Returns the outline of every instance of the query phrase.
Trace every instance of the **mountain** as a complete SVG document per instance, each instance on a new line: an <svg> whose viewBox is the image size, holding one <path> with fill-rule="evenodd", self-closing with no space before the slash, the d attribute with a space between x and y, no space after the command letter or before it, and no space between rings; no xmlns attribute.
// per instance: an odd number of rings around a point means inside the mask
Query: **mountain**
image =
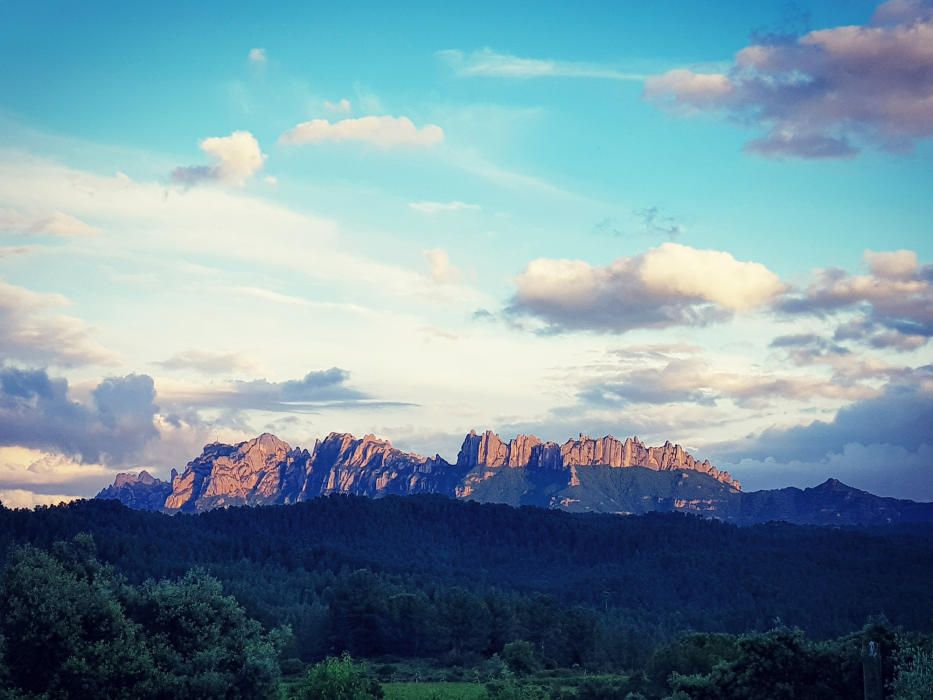
<svg viewBox="0 0 933 700"><path fill-rule="evenodd" d="M137 474L125 473L118 473L113 484L105 488L98 494L97 498L118 500L129 507L140 510L159 510L163 508L166 500L172 491L172 485L150 475L147 471L143 470Z"/></svg>
<svg viewBox="0 0 933 700"><path fill-rule="evenodd" d="M291 446L268 432L238 445L211 443L167 484L143 472L138 476L121 474L97 498L116 499L133 508L169 512L200 512L224 506L286 504L306 501L329 494L349 494L373 497L392 495L439 494L460 499L581 512L636 514L654 511L691 513L743 524L781 520L799 524L866 525L908 522L933 522L933 505L878 497L831 480L815 488L742 492L739 482L706 461L700 461L670 442L650 448L636 438L621 440L608 436L596 439L583 435L559 445L530 435L520 435L506 443L494 432L469 432L453 465L438 455L427 457L395 449L390 442L368 434L361 439L349 434L332 433L309 450Z"/></svg>

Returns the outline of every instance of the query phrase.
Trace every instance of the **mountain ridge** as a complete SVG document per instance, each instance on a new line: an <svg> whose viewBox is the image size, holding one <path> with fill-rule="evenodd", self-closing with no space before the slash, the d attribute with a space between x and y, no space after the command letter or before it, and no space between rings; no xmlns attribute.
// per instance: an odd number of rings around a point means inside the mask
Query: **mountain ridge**
<svg viewBox="0 0 933 700"><path fill-rule="evenodd" d="M122 473L96 497L116 499L133 508L168 512L200 512L226 506L290 504L332 494L348 494L375 497L391 495L439 494L458 499L584 512L636 514L654 511L690 513L745 524L771 520L830 525L851 525L898 522L933 521L933 505L878 497L830 479L818 486L802 490L795 487L743 493L740 483L705 460L701 461L669 441L658 447L645 446L636 436L622 440L609 436L595 439L583 434L560 445L524 434L506 442L490 429L481 433L469 431L453 464L436 455L429 457L396 449L390 441L368 434L360 438L348 433L332 432L309 449L291 446L269 432L236 444L211 443L179 473L174 468L169 482L156 479L144 471L137 476Z"/></svg>

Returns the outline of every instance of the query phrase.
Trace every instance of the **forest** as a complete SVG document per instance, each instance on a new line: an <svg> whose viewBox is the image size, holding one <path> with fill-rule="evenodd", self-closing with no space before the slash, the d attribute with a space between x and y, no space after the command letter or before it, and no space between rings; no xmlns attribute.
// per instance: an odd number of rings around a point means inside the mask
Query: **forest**
<svg viewBox="0 0 933 700"><path fill-rule="evenodd" d="M432 496L373 499L335 496L289 506L223 509L196 515L167 515L131 510L114 501L94 500L28 510L0 509L2 675L10 697L79 697L67 688L94 687L93 697L274 697L276 693L300 693L301 684L360 676L359 697L373 697L392 685L424 681L469 682L490 697L754 697L754 683L792 682L783 697L844 697L862 683L862 652L868 640L881 644L884 680L889 688L927 667L933 623L933 530L921 528L830 529L773 523L746 528L679 514L632 516L586 515L458 501ZM37 677L36 668L58 670Z"/></svg>

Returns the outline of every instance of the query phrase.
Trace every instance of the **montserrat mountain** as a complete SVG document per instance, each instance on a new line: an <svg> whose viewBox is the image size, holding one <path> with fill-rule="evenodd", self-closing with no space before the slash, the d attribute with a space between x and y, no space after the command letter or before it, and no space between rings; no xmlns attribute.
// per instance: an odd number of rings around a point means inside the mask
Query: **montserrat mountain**
<svg viewBox="0 0 933 700"><path fill-rule="evenodd" d="M593 439L582 435L561 445L523 434L506 443L490 430L480 434L469 432L453 465L439 456L427 457L398 450L387 441L368 434L361 438L335 432L316 442L311 450L291 446L269 433L235 445L211 443L178 474L174 469L169 483L146 476L121 475L97 497L119 499L131 507L169 512L198 512L225 506L289 504L331 494L350 494L374 497L428 493L521 505L617 512L640 512L657 509L699 509L711 491L716 497L740 490L739 483L707 462L697 460L676 444L648 447L634 437L622 441L612 437ZM626 491L639 494L634 502L602 493L594 495L589 487L608 478L601 472L610 472L639 483L638 488L626 487ZM600 490L622 488L601 484ZM695 481L687 483L683 477L693 475ZM642 472L658 472L654 477ZM698 498L695 487L702 487Z"/></svg>

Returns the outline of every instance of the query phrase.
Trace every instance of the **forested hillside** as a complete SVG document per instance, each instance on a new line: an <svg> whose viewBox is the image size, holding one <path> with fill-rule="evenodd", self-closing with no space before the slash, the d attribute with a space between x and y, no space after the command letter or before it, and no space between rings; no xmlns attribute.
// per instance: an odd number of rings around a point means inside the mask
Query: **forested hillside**
<svg viewBox="0 0 933 700"><path fill-rule="evenodd" d="M625 517L578 514L457 501L433 496L379 499L336 496L288 506L223 509L196 515L167 515L131 510L113 501L87 501L29 511L0 510L0 546L27 542L44 547L86 531L95 539L100 558L134 582L181 576L193 567L202 567L268 628L287 623L295 633L287 654L309 660L346 650L357 656L433 657L456 661L488 657L515 639L530 641L543 664L634 667L645 663L657 645L690 630L734 632L770 629L778 620L822 639L859 629L871 615L884 615L894 626L929 631L933 624L933 534L928 530L843 530L775 524L745 528L678 514Z"/></svg>

